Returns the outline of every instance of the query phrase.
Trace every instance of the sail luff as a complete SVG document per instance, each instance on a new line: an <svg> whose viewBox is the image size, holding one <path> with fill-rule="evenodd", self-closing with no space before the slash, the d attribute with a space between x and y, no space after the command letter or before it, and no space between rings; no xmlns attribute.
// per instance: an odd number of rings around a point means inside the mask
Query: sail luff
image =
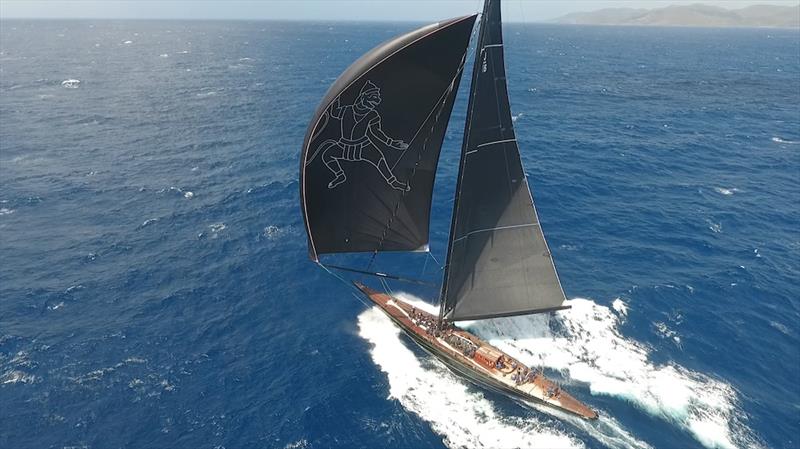
<svg viewBox="0 0 800 449"><path fill-rule="evenodd" d="M462 153L459 159L459 171L457 177L449 238L440 297L439 320L443 319L447 309L448 287L448 266L451 260L452 242L455 231L458 218L458 211L459 197L461 189L465 159L464 154L464 147L469 139L470 126L474 101L476 80L479 67L479 51L483 46L485 22L489 5L489 1L485 1L477 35L473 66L472 70L466 118L462 142Z"/></svg>
<svg viewBox="0 0 800 449"><path fill-rule="evenodd" d="M505 74L500 6L499 1L489 0L485 2L476 51L467 117L465 128L442 293L440 316L447 320L476 319L544 312L560 309L565 298L535 210L516 141L510 109Z"/></svg>

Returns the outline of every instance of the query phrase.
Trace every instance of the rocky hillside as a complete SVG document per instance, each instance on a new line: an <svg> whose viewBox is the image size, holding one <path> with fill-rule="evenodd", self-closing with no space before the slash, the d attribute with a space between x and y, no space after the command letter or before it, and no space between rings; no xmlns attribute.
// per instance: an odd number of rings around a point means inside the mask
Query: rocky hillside
<svg viewBox="0 0 800 449"><path fill-rule="evenodd" d="M572 13L553 20L555 23L572 24L611 25L722 27L771 27L800 28L800 5L790 6L757 5L744 8L731 10L719 7L700 4L691 5L677 5L654 9L612 8L588 12Z"/></svg>

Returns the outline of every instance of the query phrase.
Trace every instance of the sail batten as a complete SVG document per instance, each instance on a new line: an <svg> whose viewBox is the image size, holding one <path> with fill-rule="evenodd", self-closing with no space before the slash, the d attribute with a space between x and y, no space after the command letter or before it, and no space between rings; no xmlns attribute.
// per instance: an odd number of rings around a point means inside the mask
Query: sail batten
<svg viewBox="0 0 800 449"><path fill-rule="evenodd" d="M309 258L319 260L320 254L391 251L416 251L428 245L432 191L440 150L460 81L467 48L476 16L472 15L429 25L385 42L364 55L343 72L330 88L314 114L304 140L300 169L300 191L302 210L308 238Z"/></svg>
<svg viewBox="0 0 800 449"><path fill-rule="evenodd" d="M450 320L476 319L546 312L563 308L564 295L534 207L532 197L522 165L510 110L506 83L499 0L486 0L478 37L455 199L441 303L440 317Z"/></svg>

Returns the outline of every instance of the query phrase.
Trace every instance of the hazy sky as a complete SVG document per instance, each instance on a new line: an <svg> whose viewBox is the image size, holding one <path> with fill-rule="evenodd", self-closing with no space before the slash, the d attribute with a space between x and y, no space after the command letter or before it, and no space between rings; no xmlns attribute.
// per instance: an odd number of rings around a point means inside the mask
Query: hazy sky
<svg viewBox="0 0 800 449"><path fill-rule="evenodd" d="M118 18L141 19L230 19L275 20L332 20L431 21L476 12L481 8L482 0L234 0L230 1L214 0L0 0L0 18ZM592 10L610 7L654 8L677 4L703 3L732 9L758 4L796 5L798 0L627 0L506 0L503 6L505 21L541 21L551 19L571 12Z"/></svg>

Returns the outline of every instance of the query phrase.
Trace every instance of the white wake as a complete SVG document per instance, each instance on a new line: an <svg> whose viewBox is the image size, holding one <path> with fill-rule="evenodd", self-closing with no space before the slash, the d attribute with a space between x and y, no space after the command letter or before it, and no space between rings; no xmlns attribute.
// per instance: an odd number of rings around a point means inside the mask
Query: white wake
<svg viewBox="0 0 800 449"><path fill-rule="evenodd" d="M618 325L627 308L621 301L614 302L617 312L586 299L574 299L567 302L572 308L553 315L538 315L458 323L530 366L541 366L561 371L568 381L588 384L592 394L620 398L642 410L686 431L708 449L722 449L758 446L749 430L737 419L736 394L729 385L675 364L659 366L649 361L649 350L642 344L619 334ZM389 377L390 397L398 399L403 406L431 423L434 430L443 435L449 447L579 447L583 445L550 422L523 420L500 415L482 395L469 390L466 383L431 358L421 361L400 341L400 331L376 307L359 315L360 335L373 344L371 357ZM611 417L600 410L601 418L595 424L540 408L582 429L606 446L616 448L649 447L646 443L636 440ZM424 309L426 304L413 296L402 294L395 295Z"/></svg>
<svg viewBox="0 0 800 449"><path fill-rule="evenodd" d="M506 417L495 411L491 402L478 393L470 390L467 383L459 379L443 366L430 360L421 360L401 342L399 329L377 308L371 308L358 316L359 335L374 345L371 355L376 364L387 374L390 386L390 398L397 399L403 407L413 412L430 423L434 431L443 436L446 445L455 448L495 448L499 447L554 448L583 448L583 444L561 431L554 429L554 423L546 424L537 420Z"/></svg>

